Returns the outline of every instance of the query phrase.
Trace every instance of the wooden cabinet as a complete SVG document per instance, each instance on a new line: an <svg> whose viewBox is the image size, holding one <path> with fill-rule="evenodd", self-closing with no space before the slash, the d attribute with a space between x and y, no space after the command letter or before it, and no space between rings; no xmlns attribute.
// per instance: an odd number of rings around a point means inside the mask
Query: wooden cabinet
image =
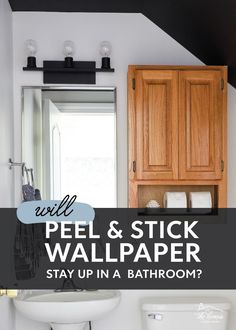
<svg viewBox="0 0 236 330"><path fill-rule="evenodd" d="M226 161L226 93L227 71L226 67L210 66L196 66L192 67L182 66L130 66L128 79L129 93L128 107L129 113L129 195L131 207L138 207L138 186L146 185L145 192L148 186L154 185L163 187L170 185L180 186L199 185L203 189L205 185L214 187L214 197L217 202L217 206L226 206L226 171L224 165Z"/></svg>
<svg viewBox="0 0 236 330"><path fill-rule="evenodd" d="M137 96L135 100L137 136L137 155L136 166L138 179L177 179L178 175L178 154L176 151L178 147L178 72L171 70L141 70L137 72L136 81L136 90Z"/></svg>
<svg viewBox="0 0 236 330"><path fill-rule="evenodd" d="M221 166L223 159L223 148L222 144L223 126L223 95L221 83L222 75L221 71L211 70L204 71L200 70L190 71L192 70L179 71L179 179L199 180L218 179L222 179L222 171Z"/></svg>

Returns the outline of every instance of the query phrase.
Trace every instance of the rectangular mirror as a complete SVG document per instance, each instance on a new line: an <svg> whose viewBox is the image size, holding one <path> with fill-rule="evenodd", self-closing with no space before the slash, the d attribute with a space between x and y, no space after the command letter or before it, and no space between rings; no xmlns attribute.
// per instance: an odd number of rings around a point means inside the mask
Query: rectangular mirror
<svg viewBox="0 0 236 330"><path fill-rule="evenodd" d="M43 199L61 200L65 195L77 195L77 201L88 203L94 207L117 207L117 184L116 161L116 88L83 88L23 87L22 133L22 160L26 165L26 170L23 174L23 185L33 185L35 189L39 189Z"/></svg>

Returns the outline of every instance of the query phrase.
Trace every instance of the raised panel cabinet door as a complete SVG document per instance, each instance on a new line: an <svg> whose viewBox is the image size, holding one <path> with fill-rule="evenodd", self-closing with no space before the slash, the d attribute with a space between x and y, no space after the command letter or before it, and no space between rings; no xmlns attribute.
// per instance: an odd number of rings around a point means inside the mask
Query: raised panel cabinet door
<svg viewBox="0 0 236 330"><path fill-rule="evenodd" d="M137 174L137 179L157 180L177 179L178 175L178 71L172 70L137 70L136 75L135 106L136 110L136 135L137 139L136 150L137 160L136 164Z"/></svg>
<svg viewBox="0 0 236 330"><path fill-rule="evenodd" d="M221 86L221 71L213 70L194 70L192 71L181 71L179 74L179 179L202 180L213 180L222 178L221 163L223 151L222 147L223 141L222 131L223 129L223 94Z"/></svg>

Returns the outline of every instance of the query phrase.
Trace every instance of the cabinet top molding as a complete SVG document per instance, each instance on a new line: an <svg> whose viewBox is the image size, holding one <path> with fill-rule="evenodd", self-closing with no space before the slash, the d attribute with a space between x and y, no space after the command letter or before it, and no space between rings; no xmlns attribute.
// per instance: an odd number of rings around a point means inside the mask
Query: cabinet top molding
<svg viewBox="0 0 236 330"><path fill-rule="evenodd" d="M224 66L208 65L210 66L204 65L129 65L129 69L132 70L146 70L144 69L151 70L222 70L227 72L228 68L228 66Z"/></svg>

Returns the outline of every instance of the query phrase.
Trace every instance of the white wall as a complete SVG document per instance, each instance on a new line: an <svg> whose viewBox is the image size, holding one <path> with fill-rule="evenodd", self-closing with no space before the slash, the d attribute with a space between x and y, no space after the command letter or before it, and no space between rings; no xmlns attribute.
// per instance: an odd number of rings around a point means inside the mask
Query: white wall
<svg viewBox="0 0 236 330"><path fill-rule="evenodd" d="M0 207L11 207L13 204L13 173L8 168L8 158L13 156L13 138L13 106L12 102L13 94L12 90L13 86L12 46L12 15L8 0L0 0L0 42L1 46L0 57ZM8 298L2 297L0 300L0 328L6 330L13 330L14 320L14 312L12 303Z"/></svg>
<svg viewBox="0 0 236 330"><path fill-rule="evenodd" d="M141 14L114 14L50 13L18 13L13 14L14 65L14 102L15 158L20 159L21 153L20 128L21 106L21 86L26 85L30 86L37 85L42 85L42 72L23 72L21 66L25 65L26 57L24 50L24 40L31 38L37 41L39 50L37 57L39 67L44 59L62 59L62 45L65 40L70 39L74 41L77 47L76 59L85 60L97 60L99 66L100 60L98 45L103 40L110 40L113 46L112 63L116 70L115 74L97 74L97 86L117 86L118 140L118 175L119 189L118 194L119 206L127 206L127 70L128 64L174 64L197 65L202 63L179 44ZM143 296L156 295L216 295L230 298L234 304L234 311L231 322L230 330L234 330L236 323L236 291L230 291L154 291L148 291L135 290L131 291L123 291L122 302L117 310L104 320L93 323L95 330L111 329L116 330L141 330L139 306L139 298ZM235 134L234 126L236 114L234 108L236 104L236 93L234 88L229 87L229 206L235 206L236 186L236 177L235 173L236 163L236 150L234 146ZM16 319L16 330L32 330L32 324L18 315ZM16 188L16 200L18 200L20 186L18 182ZM37 330L44 330L45 326L38 325Z"/></svg>
<svg viewBox="0 0 236 330"><path fill-rule="evenodd" d="M13 131L12 120L13 108L12 99L13 95L12 90L13 86L12 55L13 48L12 47L12 15L9 4L7 0L0 0L0 42L1 46L0 57L0 107L0 179L1 183L0 188L0 207L8 207L12 206L13 198L13 192L12 188L13 178L13 172L9 170L7 165L9 157L13 157Z"/></svg>
<svg viewBox="0 0 236 330"><path fill-rule="evenodd" d="M9 330L15 330L15 325L14 327L15 321L15 312L14 307L12 303L12 300L6 297L0 297L0 323L1 321L0 329ZM41 328L40 330L42 330Z"/></svg>

